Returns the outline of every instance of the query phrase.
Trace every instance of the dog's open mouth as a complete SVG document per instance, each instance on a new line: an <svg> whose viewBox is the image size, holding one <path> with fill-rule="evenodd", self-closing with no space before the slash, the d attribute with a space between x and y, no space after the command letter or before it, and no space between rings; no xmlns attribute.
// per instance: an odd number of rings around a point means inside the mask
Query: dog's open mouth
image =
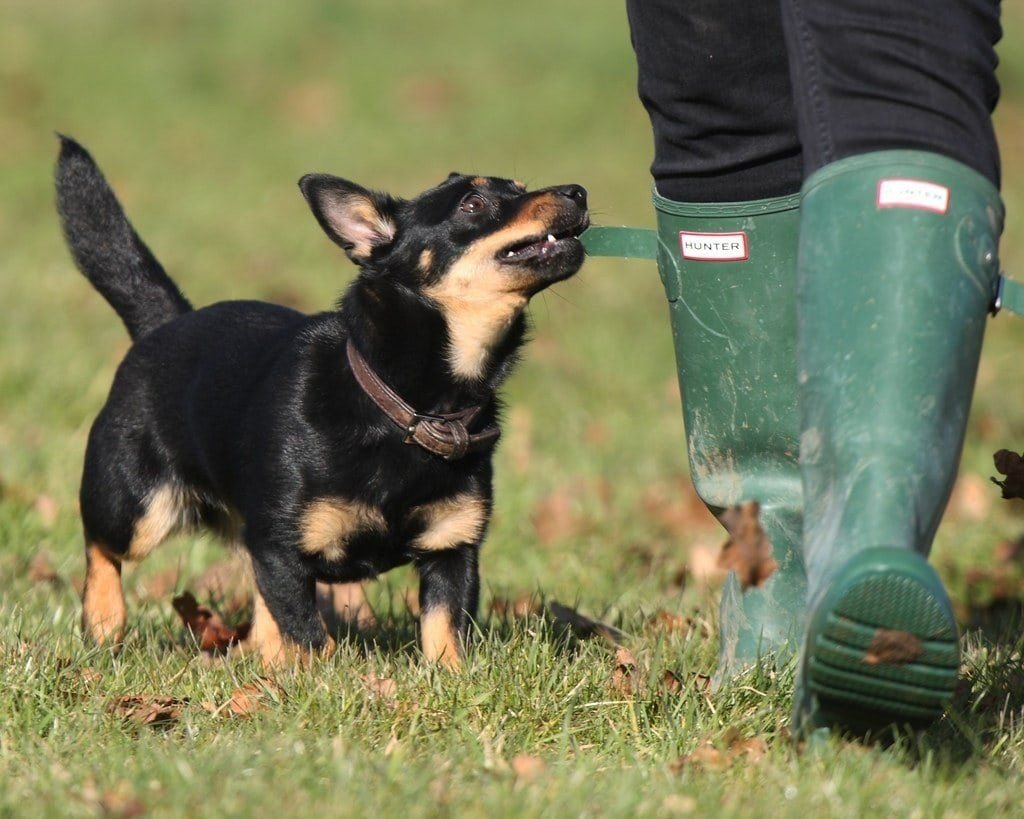
<svg viewBox="0 0 1024 819"><path fill-rule="evenodd" d="M579 245L579 237L589 224L589 220L584 218L580 223L571 227L552 231L542 236L534 236L517 242L502 249L497 256L499 262L511 264L516 264L531 260L543 260L551 258L572 247Z"/></svg>

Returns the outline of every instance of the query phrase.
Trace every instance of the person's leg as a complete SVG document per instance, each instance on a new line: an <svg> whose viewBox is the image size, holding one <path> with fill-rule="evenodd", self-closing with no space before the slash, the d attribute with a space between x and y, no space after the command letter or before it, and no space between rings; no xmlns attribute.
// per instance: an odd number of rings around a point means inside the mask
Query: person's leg
<svg viewBox="0 0 1024 819"><path fill-rule="evenodd" d="M958 632L947 594L925 559L956 476L987 312L992 304L1003 212L998 193L999 159L989 115L998 95L993 46L999 35L998 0L939 0L926 4L905 0L782 0L807 178L803 185L797 292L798 360L804 514L804 555L809 581L809 624L802 648L794 715L798 730L835 725L859 732L901 723L923 723L941 714L955 687L959 662Z"/></svg>
<svg viewBox="0 0 1024 819"><path fill-rule="evenodd" d="M651 117L656 151L652 169L661 246L659 266L668 295L684 409L691 474L698 493L715 514L746 500L757 500L778 568L760 588L743 588L737 573L730 573L723 595L719 681L770 653L795 649L802 632L806 585L800 552L801 515L795 351L795 270L801 161L778 3L743 0L632 0L627 4L639 71L639 94Z"/></svg>

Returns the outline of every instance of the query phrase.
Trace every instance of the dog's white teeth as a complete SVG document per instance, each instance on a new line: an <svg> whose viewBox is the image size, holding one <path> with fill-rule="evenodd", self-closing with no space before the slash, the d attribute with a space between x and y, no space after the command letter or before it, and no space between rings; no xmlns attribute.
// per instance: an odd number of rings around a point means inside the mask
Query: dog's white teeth
<svg viewBox="0 0 1024 819"><path fill-rule="evenodd" d="M556 242L556 240L552 233L551 235L550 232L547 236L547 241L552 244Z"/></svg>
<svg viewBox="0 0 1024 819"><path fill-rule="evenodd" d="M507 258L510 258L514 256L515 255L513 251L509 251L507 254Z"/></svg>

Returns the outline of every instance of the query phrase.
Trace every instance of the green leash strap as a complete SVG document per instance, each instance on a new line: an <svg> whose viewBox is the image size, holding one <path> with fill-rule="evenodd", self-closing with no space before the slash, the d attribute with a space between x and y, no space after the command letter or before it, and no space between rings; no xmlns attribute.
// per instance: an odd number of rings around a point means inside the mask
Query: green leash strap
<svg viewBox="0 0 1024 819"><path fill-rule="evenodd" d="M620 226L593 226L584 232L580 238L586 252L590 256L656 260L658 255L658 236L655 229ZM993 304L993 314L1005 309L1017 315L1024 316L1024 283L999 275L997 291Z"/></svg>
<svg viewBox="0 0 1024 819"><path fill-rule="evenodd" d="M1019 282L1008 278L1004 275L1000 275L997 286L997 292L993 307L993 314L1004 308L1017 315L1024 316L1024 283Z"/></svg>
<svg viewBox="0 0 1024 819"><path fill-rule="evenodd" d="M597 256L657 260L658 238L656 230L647 228L591 226L579 237L588 256Z"/></svg>

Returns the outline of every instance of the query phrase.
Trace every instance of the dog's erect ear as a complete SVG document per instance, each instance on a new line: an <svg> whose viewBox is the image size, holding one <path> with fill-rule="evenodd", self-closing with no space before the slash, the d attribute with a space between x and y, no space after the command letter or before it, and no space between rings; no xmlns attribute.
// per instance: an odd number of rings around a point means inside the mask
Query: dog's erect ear
<svg viewBox="0 0 1024 819"><path fill-rule="evenodd" d="M396 227L394 216L395 200L385 195L371 192L352 182L327 174L308 174L300 179L299 186L318 222L330 238L343 248L349 257L358 264L368 259L374 248L389 244L394 238Z"/></svg>

